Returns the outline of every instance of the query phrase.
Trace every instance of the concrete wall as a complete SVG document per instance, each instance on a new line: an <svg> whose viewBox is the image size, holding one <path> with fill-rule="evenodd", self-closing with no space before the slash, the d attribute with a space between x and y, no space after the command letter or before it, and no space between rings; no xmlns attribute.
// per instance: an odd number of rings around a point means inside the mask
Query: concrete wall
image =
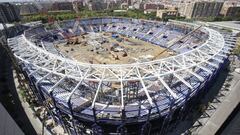
<svg viewBox="0 0 240 135"><path fill-rule="evenodd" d="M0 104L0 135L24 135L24 133L22 131L11 117L5 109L1 103Z"/></svg>

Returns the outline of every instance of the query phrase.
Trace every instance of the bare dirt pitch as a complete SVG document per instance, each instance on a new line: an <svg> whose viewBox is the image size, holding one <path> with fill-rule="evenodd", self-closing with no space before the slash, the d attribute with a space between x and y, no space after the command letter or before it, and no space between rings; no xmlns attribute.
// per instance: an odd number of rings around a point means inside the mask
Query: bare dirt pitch
<svg viewBox="0 0 240 135"><path fill-rule="evenodd" d="M138 62L149 61L162 58L171 55L171 52L166 52L159 54L165 49L163 48L141 40L127 37L118 34L101 32L103 33L89 33L76 37L69 39L67 43L57 44L56 47L60 52L67 56L80 62L98 64L126 64Z"/></svg>

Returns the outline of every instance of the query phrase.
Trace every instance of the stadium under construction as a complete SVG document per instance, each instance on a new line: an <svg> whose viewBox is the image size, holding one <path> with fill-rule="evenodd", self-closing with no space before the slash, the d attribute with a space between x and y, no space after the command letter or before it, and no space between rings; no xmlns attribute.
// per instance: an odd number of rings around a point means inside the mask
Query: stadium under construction
<svg viewBox="0 0 240 135"><path fill-rule="evenodd" d="M126 18L108 17L101 18L90 18L78 20L68 20L53 24L32 26L26 30L21 35L8 39L8 46L25 76L28 80L32 91L40 102L44 103L49 115L57 125L61 125L65 132L69 134L146 134L154 133L165 134L169 126L173 125L186 117L190 108L195 105L203 95L207 94L209 87L218 73L224 66L228 64L228 56L234 45L233 40L236 38L230 33L217 31L207 27L196 24L176 21L163 22Z"/></svg>

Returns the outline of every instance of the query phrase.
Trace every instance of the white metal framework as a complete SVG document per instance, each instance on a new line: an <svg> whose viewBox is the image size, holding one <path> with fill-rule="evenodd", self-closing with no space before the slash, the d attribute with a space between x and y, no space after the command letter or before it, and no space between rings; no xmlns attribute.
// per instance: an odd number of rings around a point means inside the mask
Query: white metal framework
<svg viewBox="0 0 240 135"><path fill-rule="evenodd" d="M47 74L37 80L37 84L52 75L60 77L53 86L49 89L49 93L53 92L54 88L61 84L66 79L71 79L77 82L72 90L63 96L63 101L68 101L82 84L87 85L86 82L93 82L97 85L91 103L92 108L97 104L103 104L98 102L97 99L102 89L102 86L108 82L113 83L120 84L120 94L115 94L120 96L120 103L111 106L116 106L120 109L124 108L126 96L124 92L124 85L128 82L140 82L141 86L139 93L143 91L150 106L154 106L153 99L156 97L151 96L152 91L148 89L156 84L160 84L164 87L161 89L166 89L168 94L172 96L175 100L180 98L176 92L172 90L170 84L166 80L169 76L182 83L192 91L195 87L185 79L187 76L183 73L188 73L197 78L200 82L204 82L204 78L196 73L194 69L197 68L201 69L209 73L213 72L205 66L208 65L218 68L218 65L212 61L224 62L217 56L227 57L228 49L226 49L224 38L219 32L203 26L201 29L207 32L209 36L204 43L191 50L178 55L142 63L124 64L109 64L107 65L82 63L53 54L37 46L29 40L23 35L14 38L8 39L9 45L13 52L15 57L21 62L27 65L30 65L35 68L29 74L29 76L40 70L47 72Z"/></svg>

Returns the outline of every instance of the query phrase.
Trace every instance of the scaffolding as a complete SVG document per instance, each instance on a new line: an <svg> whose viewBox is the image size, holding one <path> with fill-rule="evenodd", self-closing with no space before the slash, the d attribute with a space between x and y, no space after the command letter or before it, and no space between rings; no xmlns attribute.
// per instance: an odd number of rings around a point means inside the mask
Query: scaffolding
<svg viewBox="0 0 240 135"><path fill-rule="evenodd" d="M25 76L28 78L39 100L44 103L54 120L63 127L65 132L69 134L104 134L108 133L125 134L149 134L156 130L161 134L165 134L173 121L178 121L183 118L187 109L191 105L190 101L191 97L198 95L196 91L200 91L204 85L216 75L219 67L223 64L226 58L220 56L227 56L231 48L224 44L224 37L218 32L209 28L201 26L196 29L207 31L208 37L205 42L198 47L184 53L161 59L148 62L127 64L122 65L118 64L106 65L96 64L80 63L51 53L37 46L23 35L8 39L9 54L13 54L16 64L21 63L22 72L26 72ZM110 21L108 23L129 21L129 19L119 18L101 18L97 25L103 25L103 21ZM89 23L93 24L93 19L89 19ZM145 21L145 25L151 22Z"/></svg>

